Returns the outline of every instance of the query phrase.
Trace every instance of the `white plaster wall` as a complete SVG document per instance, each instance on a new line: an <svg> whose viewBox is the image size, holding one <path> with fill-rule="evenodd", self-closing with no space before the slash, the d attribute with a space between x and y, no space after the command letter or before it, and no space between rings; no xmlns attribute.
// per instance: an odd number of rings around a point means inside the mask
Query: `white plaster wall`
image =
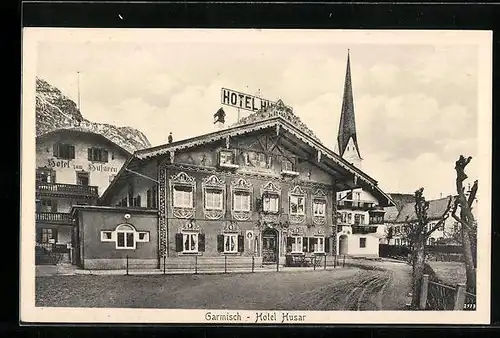
<svg viewBox="0 0 500 338"><path fill-rule="evenodd" d="M128 155L110 142L105 142L91 134L87 135L78 133L72 136L63 133L52 135L50 138L36 144L36 167L42 167L53 168L56 172L56 183L76 184L77 180L77 171L84 171L89 172L89 185L98 186L99 195L101 195L110 184L110 176L118 173L126 159ZM58 159L53 156L53 144L56 142L61 142L75 146L75 159L70 160ZM93 162L88 160L88 148L97 147L107 149L109 154L107 163Z"/></svg>

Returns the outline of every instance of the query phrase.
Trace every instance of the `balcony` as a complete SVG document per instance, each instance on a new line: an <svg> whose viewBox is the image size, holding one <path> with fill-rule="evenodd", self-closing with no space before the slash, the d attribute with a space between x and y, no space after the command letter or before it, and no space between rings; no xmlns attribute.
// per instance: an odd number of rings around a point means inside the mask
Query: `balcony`
<svg viewBox="0 0 500 338"><path fill-rule="evenodd" d="M352 233L355 234L367 234L376 233L377 231L377 226L363 225L353 225L352 228Z"/></svg>
<svg viewBox="0 0 500 338"><path fill-rule="evenodd" d="M67 213L49 212L36 212L36 222L40 222L52 224L62 224L71 225L74 223L71 214Z"/></svg>
<svg viewBox="0 0 500 338"><path fill-rule="evenodd" d="M98 198L98 186L75 185L73 184L53 183L37 182L36 190L37 194L43 195L58 196L74 196L90 198Z"/></svg>
<svg viewBox="0 0 500 338"><path fill-rule="evenodd" d="M374 202L370 201L356 200L350 200L344 199L337 202L337 208L340 209L358 210L362 210L366 211L372 209L374 205Z"/></svg>

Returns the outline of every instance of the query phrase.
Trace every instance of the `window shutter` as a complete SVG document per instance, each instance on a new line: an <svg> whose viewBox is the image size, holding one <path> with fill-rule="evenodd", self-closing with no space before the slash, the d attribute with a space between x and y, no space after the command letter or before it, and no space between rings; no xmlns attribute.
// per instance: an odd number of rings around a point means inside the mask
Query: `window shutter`
<svg viewBox="0 0 500 338"><path fill-rule="evenodd" d="M137 206L136 204L137 207L141 207L141 195L138 195L137 198Z"/></svg>
<svg viewBox="0 0 500 338"><path fill-rule="evenodd" d="M325 253L329 253L330 251L330 241L331 237L325 237L324 241L324 245Z"/></svg>
<svg viewBox="0 0 500 338"><path fill-rule="evenodd" d="M205 235L204 233L200 233L199 235L198 233L198 251L201 252L205 252Z"/></svg>
<svg viewBox="0 0 500 338"><path fill-rule="evenodd" d="M314 245L316 244L317 238L313 237L311 238L309 238L309 252L314 252Z"/></svg>
<svg viewBox="0 0 500 338"><path fill-rule="evenodd" d="M286 252L290 252L292 251L292 247L293 239L292 237L287 237L286 242Z"/></svg>
<svg viewBox="0 0 500 338"><path fill-rule="evenodd" d="M308 237L303 237L303 252L309 252L308 239Z"/></svg>
<svg viewBox="0 0 500 338"><path fill-rule="evenodd" d="M73 145L69 147L69 151L70 153L69 155L70 159L75 159L75 145L74 147Z"/></svg>
<svg viewBox="0 0 500 338"><path fill-rule="evenodd" d="M183 235L181 233L177 233L176 235L175 233L175 242L176 252L182 252L183 250L183 244L182 246L183 239Z"/></svg>
<svg viewBox="0 0 500 338"><path fill-rule="evenodd" d="M91 161L92 161L92 148L88 148L88 160Z"/></svg>
<svg viewBox="0 0 500 338"><path fill-rule="evenodd" d="M105 149L102 150L103 160L102 158L103 162L108 162L108 151Z"/></svg>
<svg viewBox="0 0 500 338"><path fill-rule="evenodd" d="M238 235L238 252L242 253L243 251L244 253L244 236L242 235Z"/></svg>
<svg viewBox="0 0 500 338"><path fill-rule="evenodd" d="M59 156L58 152L59 146L58 148L58 143L54 143L53 146L53 155L54 157L58 157Z"/></svg>
<svg viewBox="0 0 500 338"><path fill-rule="evenodd" d="M217 235L217 251L219 252L223 252L224 250L224 236L222 235Z"/></svg>

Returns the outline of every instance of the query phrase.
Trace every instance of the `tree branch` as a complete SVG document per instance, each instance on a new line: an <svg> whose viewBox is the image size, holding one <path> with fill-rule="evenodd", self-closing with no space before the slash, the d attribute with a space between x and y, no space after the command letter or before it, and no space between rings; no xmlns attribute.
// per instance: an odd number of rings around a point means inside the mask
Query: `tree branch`
<svg viewBox="0 0 500 338"><path fill-rule="evenodd" d="M469 207L472 208L473 200L474 202L477 193L478 187L478 180L475 180L470 192L470 194L467 202Z"/></svg>

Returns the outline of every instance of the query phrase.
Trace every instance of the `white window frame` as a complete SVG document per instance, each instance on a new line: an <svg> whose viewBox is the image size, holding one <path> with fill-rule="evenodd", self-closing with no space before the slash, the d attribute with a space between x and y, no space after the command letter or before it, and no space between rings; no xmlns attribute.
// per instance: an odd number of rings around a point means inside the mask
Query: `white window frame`
<svg viewBox="0 0 500 338"><path fill-rule="evenodd" d="M199 234L200 233L196 232L183 231L182 234L182 253L199 253ZM185 246L186 240L186 238L189 238L189 249L186 250ZM193 237L190 236L194 236L195 240L195 245L194 249L191 249L192 244L191 242Z"/></svg>
<svg viewBox="0 0 500 338"><path fill-rule="evenodd" d="M360 237L359 240L359 248L364 249L367 247L367 238L365 237ZM364 246L361 246L362 239L364 242Z"/></svg>
<svg viewBox="0 0 500 338"><path fill-rule="evenodd" d="M280 196L278 194L266 193L264 195L262 199L263 209L264 212L268 212L275 213L279 212L279 200ZM277 201L273 204L271 204L271 199ZM266 200L268 200L268 207L266 210ZM275 207L275 209L270 207L273 206Z"/></svg>
<svg viewBox="0 0 500 338"><path fill-rule="evenodd" d="M194 188L193 186L185 185L174 185L172 189L173 197L173 206L176 208L193 208L194 202ZM176 196L176 189L179 189L177 188L184 189L190 189L190 193L186 192L187 191L182 191L182 193L187 195L190 194L190 199L189 203L184 203L184 196L182 199L182 204Z"/></svg>
<svg viewBox="0 0 500 338"><path fill-rule="evenodd" d="M305 213L306 197L303 195L296 195L292 194L289 199L290 203L289 204L289 209L290 215L305 215ZM296 212L292 212L292 199L297 199L297 210ZM299 206L302 205L302 212L299 211ZM302 199L302 204L299 204L299 200Z"/></svg>
<svg viewBox="0 0 500 338"><path fill-rule="evenodd" d="M207 187L204 192L205 194L204 198L205 204L205 209L208 210L223 210L224 208L224 193L222 189L216 188ZM218 195L220 199L220 206L216 206L212 205L213 206L208 206L209 199L208 196L210 195L214 196ZM213 199L212 202L215 202L215 199Z"/></svg>
<svg viewBox="0 0 500 338"><path fill-rule="evenodd" d="M314 245L314 253L325 253L325 236L314 236L315 240L316 238L316 242ZM319 242L321 239L321 245Z"/></svg>
<svg viewBox="0 0 500 338"><path fill-rule="evenodd" d="M238 253L238 234L236 233L224 233L223 236L223 253ZM235 240L234 241L234 246L233 250L227 249L229 250L226 250L226 246L231 239Z"/></svg>
<svg viewBox="0 0 500 338"><path fill-rule="evenodd" d="M303 237L301 236L291 236L292 240L292 244L291 253L298 253L302 254L303 252ZM297 251L297 246L300 249L298 250Z"/></svg>
<svg viewBox="0 0 500 338"><path fill-rule="evenodd" d="M233 190L233 210L236 211L243 211L247 212L250 211L251 207L250 208L251 200L251 196L250 191L239 190L235 190L234 192ZM246 199L248 201L247 206L247 208L243 208L244 204L242 199ZM240 201L239 206L236 202L237 199L236 196L240 196L238 198Z"/></svg>
<svg viewBox="0 0 500 338"><path fill-rule="evenodd" d="M135 230L132 226L124 224L118 226L115 230L116 236L116 240L115 245L116 249L124 250L128 249L131 250L135 250L136 248L136 239L135 235L136 231ZM128 237L127 235L131 233L132 235L133 246L127 246L128 242ZM123 234L124 238L124 246L119 246L119 238L120 234ZM126 230L124 229L120 229L120 227L126 227L130 228Z"/></svg>
<svg viewBox="0 0 500 338"><path fill-rule="evenodd" d="M149 242L149 232L137 232L136 235L137 235L136 242ZM141 234L142 235L144 235L144 238L142 239L140 239Z"/></svg>
<svg viewBox="0 0 500 338"><path fill-rule="evenodd" d="M114 235L114 231L101 231L101 242L115 242L116 240L115 236ZM106 234L110 234L110 239L106 238Z"/></svg>
<svg viewBox="0 0 500 338"><path fill-rule="evenodd" d="M313 201L313 216L325 217L326 215L326 201L323 199L318 198L314 198ZM322 213L316 213L316 206L317 206L320 205L322 206Z"/></svg>

